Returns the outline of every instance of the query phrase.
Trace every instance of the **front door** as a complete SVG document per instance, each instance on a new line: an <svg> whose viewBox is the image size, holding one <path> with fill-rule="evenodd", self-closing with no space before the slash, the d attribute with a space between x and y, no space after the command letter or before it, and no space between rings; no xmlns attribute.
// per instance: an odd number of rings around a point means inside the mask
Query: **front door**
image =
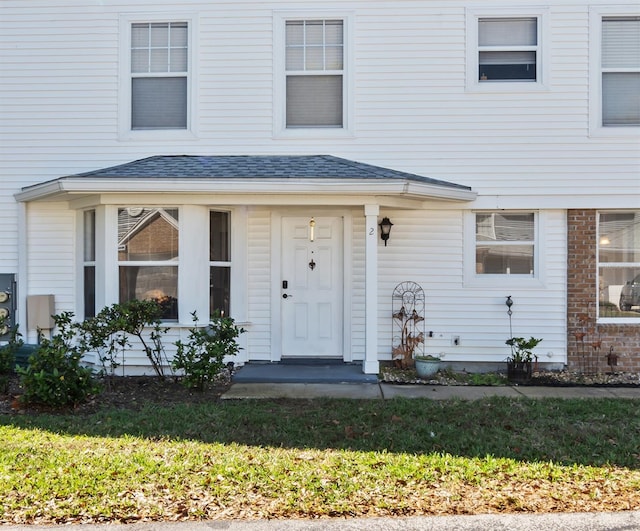
<svg viewBox="0 0 640 531"><path fill-rule="evenodd" d="M282 252L281 300L282 316L282 357L343 357L343 221L340 217L306 217L282 217Z"/></svg>

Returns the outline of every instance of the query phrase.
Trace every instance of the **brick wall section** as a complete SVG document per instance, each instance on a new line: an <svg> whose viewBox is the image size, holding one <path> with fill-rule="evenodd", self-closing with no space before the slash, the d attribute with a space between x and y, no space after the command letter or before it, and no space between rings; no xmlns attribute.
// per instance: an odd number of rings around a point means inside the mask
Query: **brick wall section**
<svg viewBox="0 0 640 531"><path fill-rule="evenodd" d="M597 219L595 210L568 210L568 269L567 282L568 364L570 369L584 372L609 371L606 356L612 346L618 357L617 371L640 372L640 324L597 324L597 299L596 288L598 284L597 259Z"/></svg>

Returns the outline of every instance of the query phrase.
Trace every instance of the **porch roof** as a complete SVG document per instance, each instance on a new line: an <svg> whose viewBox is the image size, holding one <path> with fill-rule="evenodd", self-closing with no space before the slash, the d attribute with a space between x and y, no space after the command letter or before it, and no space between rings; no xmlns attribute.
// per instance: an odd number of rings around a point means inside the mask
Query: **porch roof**
<svg viewBox="0 0 640 531"><path fill-rule="evenodd" d="M179 155L175 156L154 156L116 166L59 178L23 188L16 196L17 201L70 200L91 196L117 193L134 194L221 194L229 199L233 196L240 196L245 203L281 203L284 196L323 197L323 201L329 196L351 197L349 204L360 204L374 196L380 198L405 198L413 201L435 199L454 201L472 201L477 195L470 187L409 173L326 155L296 156L205 156Z"/></svg>

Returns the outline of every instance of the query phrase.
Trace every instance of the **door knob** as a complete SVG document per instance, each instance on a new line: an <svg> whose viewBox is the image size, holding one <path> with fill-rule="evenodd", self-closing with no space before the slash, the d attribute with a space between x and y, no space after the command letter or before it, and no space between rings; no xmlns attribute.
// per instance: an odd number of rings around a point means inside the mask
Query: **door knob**
<svg viewBox="0 0 640 531"><path fill-rule="evenodd" d="M282 295L283 299L291 298L292 296L293 295L289 295L285 293L285 294Z"/></svg>

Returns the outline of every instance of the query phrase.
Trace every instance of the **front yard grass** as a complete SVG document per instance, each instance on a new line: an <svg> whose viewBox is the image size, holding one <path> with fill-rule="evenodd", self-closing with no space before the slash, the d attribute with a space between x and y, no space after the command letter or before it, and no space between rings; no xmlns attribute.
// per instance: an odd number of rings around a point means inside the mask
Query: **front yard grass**
<svg viewBox="0 0 640 531"><path fill-rule="evenodd" d="M640 400L591 399L587 400L528 400L495 397L476 401L380 400L299 400L222 402L165 406L152 403L138 410L106 409L90 414L0 415L0 523L65 523L157 520L253 518L300 518L508 512L613 511L640 509Z"/></svg>

